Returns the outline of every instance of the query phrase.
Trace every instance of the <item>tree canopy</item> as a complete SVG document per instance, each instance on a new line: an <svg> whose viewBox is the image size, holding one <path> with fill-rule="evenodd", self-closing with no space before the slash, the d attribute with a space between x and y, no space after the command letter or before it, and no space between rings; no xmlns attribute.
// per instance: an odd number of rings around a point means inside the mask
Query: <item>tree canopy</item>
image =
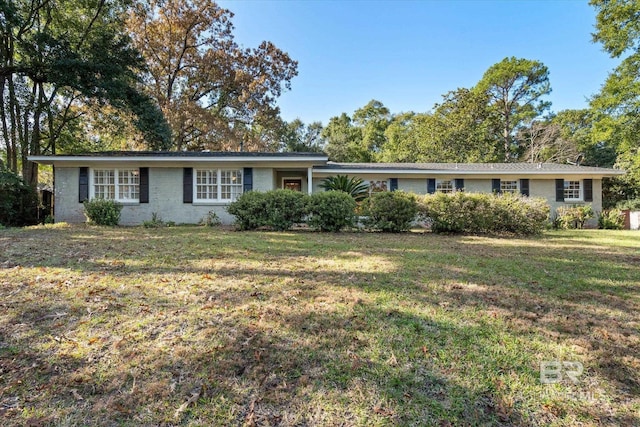
<svg viewBox="0 0 640 427"><path fill-rule="evenodd" d="M280 142L271 138L282 126L276 101L284 89L289 89L291 79L297 75L297 63L272 43L265 41L255 48L242 48L234 41L232 21L233 13L221 7L212 0L151 0L139 2L130 14L128 23L135 45L142 54L147 64L147 71L143 76L145 90L160 106L171 128L173 149L220 149L227 150L250 149L275 150Z"/></svg>
<svg viewBox="0 0 640 427"><path fill-rule="evenodd" d="M27 156L57 152L57 143L71 123L82 117L74 112L74 107L87 102L94 101L130 112L139 131L143 133L148 146L154 148L164 147L169 135L162 114L152 100L137 89L137 75L143 65L138 54L132 47L121 17L127 2L116 0L86 0L81 2L70 0L17 0L0 3L0 109L1 134L7 160L7 167L14 171L21 169L23 178L32 185L38 181L37 166L27 160Z"/></svg>

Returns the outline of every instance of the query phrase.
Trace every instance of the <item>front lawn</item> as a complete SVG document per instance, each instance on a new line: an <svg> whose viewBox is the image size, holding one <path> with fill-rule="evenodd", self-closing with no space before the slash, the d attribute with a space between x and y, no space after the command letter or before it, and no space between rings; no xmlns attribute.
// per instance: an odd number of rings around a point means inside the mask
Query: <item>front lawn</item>
<svg viewBox="0 0 640 427"><path fill-rule="evenodd" d="M51 227L0 230L0 425L293 425L306 426L362 425L640 425L640 234L636 232L596 231L551 232L537 238L517 239L421 234L236 232L204 227L146 228ZM540 379L540 362L579 362L560 371L561 383L543 384Z"/></svg>

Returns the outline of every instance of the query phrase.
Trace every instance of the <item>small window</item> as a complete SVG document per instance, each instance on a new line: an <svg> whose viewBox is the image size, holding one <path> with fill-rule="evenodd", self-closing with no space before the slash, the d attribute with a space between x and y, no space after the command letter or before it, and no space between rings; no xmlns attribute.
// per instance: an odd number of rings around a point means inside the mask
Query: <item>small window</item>
<svg viewBox="0 0 640 427"><path fill-rule="evenodd" d="M140 197L140 178L139 169L101 169L99 170L93 170L92 198L114 200L122 202L138 202Z"/></svg>
<svg viewBox="0 0 640 427"><path fill-rule="evenodd" d="M436 192L449 193L450 193L454 192L454 188L453 181L451 180L436 180Z"/></svg>
<svg viewBox="0 0 640 427"><path fill-rule="evenodd" d="M582 199L581 194L581 181L568 181L564 180L564 201L577 201Z"/></svg>
<svg viewBox="0 0 640 427"><path fill-rule="evenodd" d="M196 170L194 177L194 193L196 201L232 201L237 199L242 192L243 188L242 183L242 170L229 170L208 169L204 170Z"/></svg>
<svg viewBox="0 0 640 427"><path fill-rule="evenodd" d="M504 193L517 193L518 191L518 181L516 180L501 180L500 183L500 191Z"/></svg>

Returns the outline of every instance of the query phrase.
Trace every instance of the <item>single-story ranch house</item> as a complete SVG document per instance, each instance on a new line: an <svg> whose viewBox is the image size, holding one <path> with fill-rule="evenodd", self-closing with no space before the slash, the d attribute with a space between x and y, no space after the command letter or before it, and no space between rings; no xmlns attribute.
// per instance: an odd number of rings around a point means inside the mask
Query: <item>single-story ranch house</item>
<svg viewBox="0 0 640 427"><path fill-rule="evenodd" d="M124 204L120 223L128 225L140 224L156 213L162 220L180 223L198 223L213 210L225 224L233 223L233 218L224 207L244 192L252 190L263 191L283 188L310 193L321 191L320 185L325 178L337 175L358 176L372 187L391 191L401 190L422 194L463 190L467 192L517 192L528 196L545 198L553 210L560 206L575 204L591 204L595 212L602 211L602 178L623 175L624 171L606 168L544 163L459 163L333 163L323 154L311 153L196 152L103 152L77 155L30 156L31 161L54 167L54 211L56 222L85 222L82 202L87 199L100 198L113 199Z"/></svg>

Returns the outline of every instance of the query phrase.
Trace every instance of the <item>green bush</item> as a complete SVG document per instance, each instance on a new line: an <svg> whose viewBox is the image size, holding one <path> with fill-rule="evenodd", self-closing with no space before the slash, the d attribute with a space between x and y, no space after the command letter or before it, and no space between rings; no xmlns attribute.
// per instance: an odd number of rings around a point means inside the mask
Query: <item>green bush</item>
<svg viewBox="0 0 640 427"><path fill-rule="evenodd" d="M534 198L528 198L508 193L498 194L489 194L457 192L450 194L438 193L425 196L420 206L421 214L430 225L433 232L442 233L495 233L536 234L542 232L547 224L549 213L549 208L544 199Z"/></svg>
<svg viewBox="0 0 640 427"><path fill-rule="evenodd" d="M36 224L38 221L38 208L39 202L37 193L34 188L25 183L23 179L16 174L4 168L0 168L0 223L7 227L12 226L24 226Z"/></svg>
<svg viewBox="0 0 640 427"><path fill-rule="evenodd" d="M118 225L123 205L113 200L97 199L93 199L84 201L84 211L85 215L91 224L109 226L114 226Z"/></svg>
<svg viewBox="0 0 640 427"><path fill-rule="evenodd" d="M619 202L616 206L617 209L624 210L640 210L640 199L633 199L629 200L626 200Z"/></svg>
<svg viewBox="0 0 640 427"><path fill-rule="evenodd" d="M307 222L309 226L317 230L326 231L337 232L344 228L353 227L355 218L356 202L352 196L342 191L327 191L312 194L309 199L308 204L308 209L309 217Z"/></svg>
<svg viewBox="0 0 640 427"><path fill-rule="evenodd" d="M409 230L412 224L416 219L418 212L418 205L415 195L399 191L373 193L374 194L363 202L362 210L364 217L362 222L365 227L372 230L377 230L387 232L400 232Z"/></svg>
<svg viewBox="0 0 640 427"><path fill-rule="evenodd" d="M559 228L566 229L581 229L585 226L586 221L594 217L594 211L590 205L573 205L571 206L561 206L556 210L557 220L556 222Z"/></svg>
<svg viewBox="0 0 640 427"><path fill-rule="evenodd" d="M294 224L303 222L306 212L307 196L301 192L285 189L279 189L263 193L251 191L243 194L227 207L227 211L236 217L236 227L241 230L252 230L261 227L268 227L272 229L281 231L290 229Z"/></svg>
<svg viewBox="0 0 640 427"><path fill-rule="evenodd" d="M235 227L241 230L253 230L266 225L265 210L266 212L266 193L254 191L250 191L244 193L234 201L230 203L227 209L228 213L235 216Z"/></svg>
<svg viewBox="0 0 640 427"><path fill-rule="evenodd" d="M601 213L598 218L598 227L601 229L605 229L620 230L624 228L625 216L623 212L619 209L609 209L611 210L606 210Z"/></svg>
<svg viewBox="0 0 640 427"><path fill-rule="evenodd" d="M266 218L265 225L275 230L282 231L290 229L294 224L304 222L304 218L306 214L307 196L300 192L287 189L279 189L265 193L265 210Z"/></svg>

